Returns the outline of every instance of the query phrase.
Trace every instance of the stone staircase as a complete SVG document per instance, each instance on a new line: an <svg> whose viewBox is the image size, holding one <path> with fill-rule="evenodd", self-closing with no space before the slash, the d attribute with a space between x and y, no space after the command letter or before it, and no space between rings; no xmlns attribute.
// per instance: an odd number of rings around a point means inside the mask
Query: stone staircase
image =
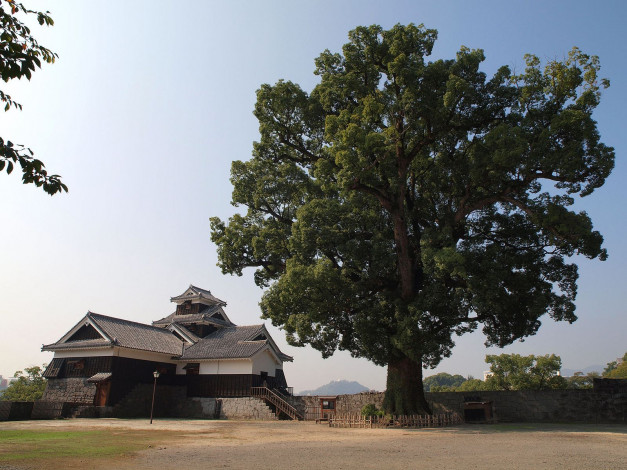
<svg viewBox="0 0 627 470"><path fill-rule="evenodd" d="M251 387L251 394L252 396L263 401L267 404L274 408L274 413L278 416L284 416L294 420L302 420L304 419L301 413L293 406L288 401L288 397L281 394L278 391L270 389L266 387Z"/></svg>

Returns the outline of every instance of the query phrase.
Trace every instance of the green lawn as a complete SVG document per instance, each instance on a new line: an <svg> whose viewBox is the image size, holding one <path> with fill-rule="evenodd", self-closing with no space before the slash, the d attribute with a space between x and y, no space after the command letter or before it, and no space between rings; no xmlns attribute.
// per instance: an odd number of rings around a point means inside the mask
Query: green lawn
<svg viewBox="0 0 627 470"><path fill-rule="evenodd" d="M54 430L46 431L13 430L9 431L0 431L0 462L15 462L34 463L46 461L50 463L63 461L68 463L70 467L72 462L87 459L120 457L163 441L168 437L163 432L119 430L113 431L92 430L86 431L62 431Z"/></svg>

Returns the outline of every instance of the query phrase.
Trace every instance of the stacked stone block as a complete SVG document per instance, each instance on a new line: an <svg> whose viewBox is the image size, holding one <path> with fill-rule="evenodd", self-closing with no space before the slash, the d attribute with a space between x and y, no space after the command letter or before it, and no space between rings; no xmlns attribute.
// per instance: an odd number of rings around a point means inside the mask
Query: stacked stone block
<svg viewBox="0 0 627 470"><path fill-rule="evenodd" d="M52 380L48 382L47 387L42 398L44 401L67 402L76 403L93 404L96 391L96 384L88 383L86 378L65 378L63 379Z"/></svg>
<svg viewBox="0 0 627 470"><path fill-rule="evenodd" d="M597 391L589 390L504 391L458 392L440 392L426 393L426 398L435 413L443 413L456 412L463 416L466 402L491 402L495 420L503 422L574 422L597 423L627 423L627 391ZM384 392L366 392L358 394L337 396L336 412L342 414L359 414L364 406L371 403L380 409L383 402ZM315 419L319 417L320 397L312 396L296 397L300 402L298 409L307 411L306 419Z"/></svg>
<svg viewBox="0 0 627 470"><path fill-rule="evenodd" d="M225 419L240 419L263 420L273 420L277 419L275 413L260 399L252 397L239 397L235 398L221 398L221 407L220 418Z"/></svg>

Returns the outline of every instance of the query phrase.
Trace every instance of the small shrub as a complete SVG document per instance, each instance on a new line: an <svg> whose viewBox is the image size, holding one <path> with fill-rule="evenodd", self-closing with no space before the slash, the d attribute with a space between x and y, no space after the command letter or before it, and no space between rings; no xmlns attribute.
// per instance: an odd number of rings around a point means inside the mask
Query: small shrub
<svg viewBox="0 0 627 470"><path fill-rule="evenodd" d="M380 417L384 416L384 412L382 410L378 410L374 404L368 404L361 408L361 415L364 417Z"/></svg>

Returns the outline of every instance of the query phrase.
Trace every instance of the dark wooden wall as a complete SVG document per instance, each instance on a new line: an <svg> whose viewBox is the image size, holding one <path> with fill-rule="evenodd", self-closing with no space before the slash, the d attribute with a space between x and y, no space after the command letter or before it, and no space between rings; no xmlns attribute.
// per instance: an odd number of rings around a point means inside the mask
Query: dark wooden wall
<svg viewBox="0 0 627 470"><path fill-rule="evenodd" d="M286 388L286 384L284 375L280 373L280 377L274 377L268 376L263 379L260 375L248 374L226 374L222 375L180 375L176 377L178 385L187 385L187 397L231 397L250 396L250 388L264 386L264 381L266 386L272 389L282 389Z"/></svg>

